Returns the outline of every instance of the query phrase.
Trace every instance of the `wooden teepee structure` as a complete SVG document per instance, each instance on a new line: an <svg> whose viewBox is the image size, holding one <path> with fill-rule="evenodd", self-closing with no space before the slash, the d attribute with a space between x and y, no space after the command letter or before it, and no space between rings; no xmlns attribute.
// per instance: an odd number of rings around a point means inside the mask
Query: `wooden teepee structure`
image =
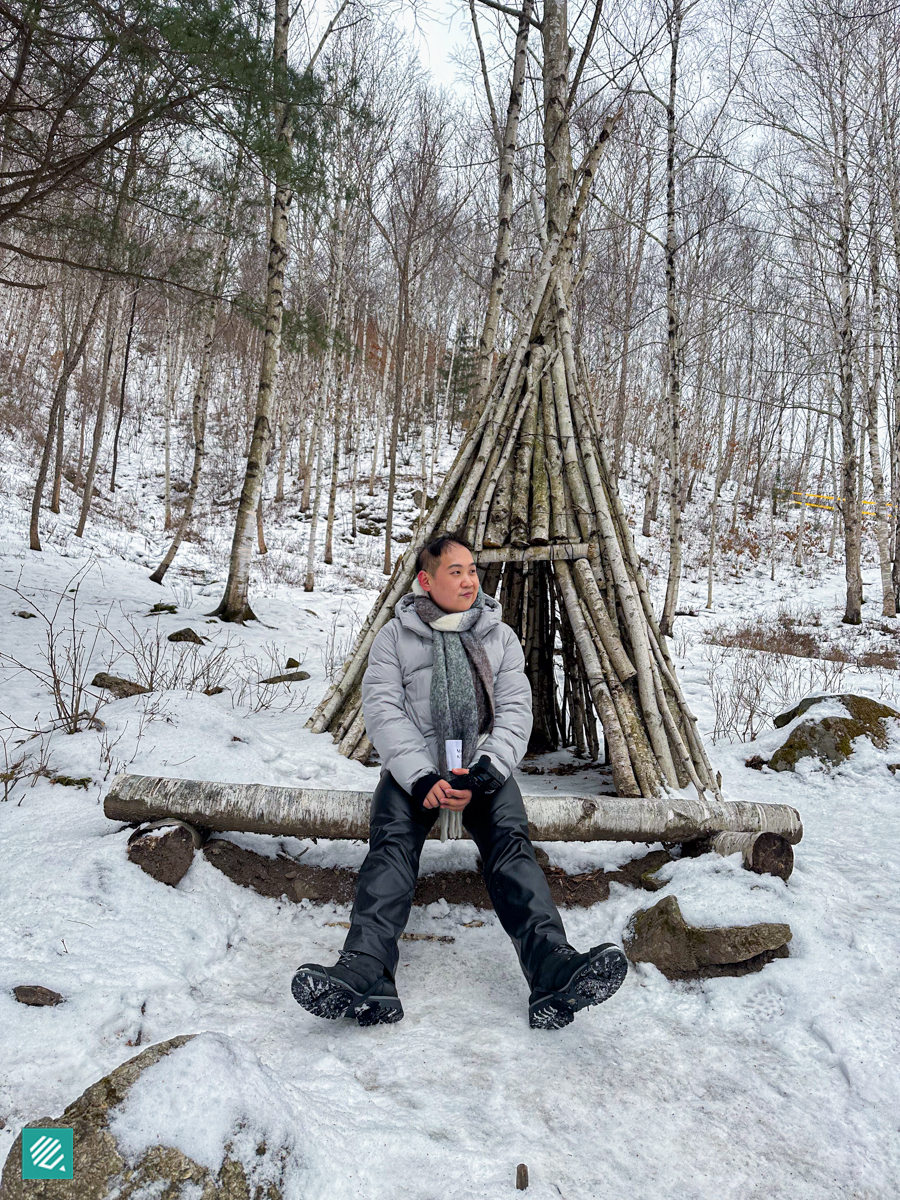
<svg viewBox="0 0 900 1200"><path fill-rule="evenodd" d="M534 698L533 750L547 750L570 742L598 757L597 716L601 723L616 790L621 796L650 798L692 783L699 794L720 791L680 687L654 612L623 507L594 421L585 366L574 344L571 317L574 243L596 169L617 118L607 120L578 169L573 171L568 113L574 98L568 76L569 54L565 0L544 0L543 14L545 201L540 258L519 327L438 494L366 620L342 672L307 723L314 732L330 731L342 754L364 761L372 750L361 712L360 686L371 643L413 581L416 548L442 530L464 532L484 573L483 588L501 602L505 621L520 632ZM561 645L564 684L559 697L553 647Z"/></svg>

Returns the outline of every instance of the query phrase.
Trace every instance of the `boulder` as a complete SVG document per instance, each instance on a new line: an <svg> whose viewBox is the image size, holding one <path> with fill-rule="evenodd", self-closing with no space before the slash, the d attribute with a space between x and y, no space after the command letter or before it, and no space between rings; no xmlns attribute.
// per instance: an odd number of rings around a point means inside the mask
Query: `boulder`
<svg viewBox="0 0 900 1200"><path fill-rule="evenodd" d="M127 853L129 860L137 865L154 879L170 886L176 886L187 872L192 863L194 851L194 839L189 829L184 825L140 831L130 839Z"/></svg>
<svg viewBox="0 0 900 1200"><path fill-rule="evenodd" d="M95 675L90 686L110 691L117 700L137 695L150 693L151 689L130 680L114 676L104 672L100 672Z"/></svg>
<svg viewBox="0 0 900 1200"><path fill-rule="evenodd" d="M261 680L260 682L265 685L284 683L300 682L310 678L310 673L300 670L295 670L272 676Z"/></svg>
<svg viewBox="0 0 900 1200"><path fill-rule="evenodd" d="M825 701L836 701L842 704L854 718L861 720L871 720L886 717L900 717L900 713L876 701L852 694L824 694L804 698L797 705L773 718L773 723L776 728L784 727L797 717L805 714L811 708Z"/></svg>
<svg viewBox="0 0 900 1200"><path fill-rule="evenodd" d="M722 975L742 975L760 969L775 957L786 957L792 934L788 924L763 923L749 926L706 928L690 926L685 922L676 898L669 895L652 907L636 913L627 931L624 946L627 955L632 962L651 962L669 979L705 978Z"/></svg>
<svg viewBox="0 0 900 1200"><path fill-rule="evenodd" d="M247 1046L222 1034L182 1035L150 1047L87 1089L57 1117L29 1121L29 1127L74 1129L74 1170L72 1179L22 1180L21 1133L11 1148L0 1182L0 1200L180 1200L281 1200L286 1179L305 1167L298 1147L301 1118L293 1097Z"/></svg>
<svg viewBox="0 0 900 1200"><path fill-rule="evenodd" d="M40 985L18 985L13 990L15 998L19 1003L31 1006L55 1006L64 1002L64 997L59 993Z"/></svg>
<svg viewBox="0 0 900 1200"><path fill-rule="evenodd" d="M186 628L176 631L169 635L167 641L174 643L190 643L203 646L205 639L187 626Z"/></svg>
<svg viewBox="0 0 900 1200"><path fill-rule="evenodd" d="M807 698L793 709L775 718L776 726L781 727L825 700L839 701L848 713L846 717L828 716L818 720L805 721L796 727L787 740L774 754L767 765L775 771L793 770L800 758L815 757L826 764L839 765L851 756L853 739L865 736L879 749L887 749L888 733L885 721L889 718L900 718L900 713L888 706L866 697L843 694Z"/></svg>

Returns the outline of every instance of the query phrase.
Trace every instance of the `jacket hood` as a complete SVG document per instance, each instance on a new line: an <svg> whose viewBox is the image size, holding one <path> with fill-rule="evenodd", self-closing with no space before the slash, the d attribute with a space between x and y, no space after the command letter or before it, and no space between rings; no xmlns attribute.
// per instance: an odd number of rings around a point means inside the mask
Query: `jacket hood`
<svg viewBox="0 0 900 1200"><path fill-rule="evenodd" d="M395 607L394 616L404 628L425 639L432 640L432 629L418 615L413 606L417 596L416 591L411 591L400 598ZM484 593L484 608L472 631L479 637L483 637L493 628L502 623L502 607L494 597Z"/></svg>

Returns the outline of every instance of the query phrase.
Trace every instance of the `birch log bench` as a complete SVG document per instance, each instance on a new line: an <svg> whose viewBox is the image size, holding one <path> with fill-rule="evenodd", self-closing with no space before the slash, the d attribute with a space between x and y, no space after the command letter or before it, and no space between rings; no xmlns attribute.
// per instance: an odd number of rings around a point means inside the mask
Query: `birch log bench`
<svg viewBox="0 0 900 1200"><path fill-rule="evenodd" d="M523 795L531 839L536 842L571 841L626 841L683 845L689 853L708 849L724 855L740 852L747 869L789 877L793 866L792 846L801 840L803 831L799 812L787 805L668 796L654 799L599 795ZM213 831L268 834L281 837L367 840L371 793L361 791L293 788L256 784L223 783L122 774L115 778L103 805L106 817L128 824L188 827L195 848Z"/></svg>

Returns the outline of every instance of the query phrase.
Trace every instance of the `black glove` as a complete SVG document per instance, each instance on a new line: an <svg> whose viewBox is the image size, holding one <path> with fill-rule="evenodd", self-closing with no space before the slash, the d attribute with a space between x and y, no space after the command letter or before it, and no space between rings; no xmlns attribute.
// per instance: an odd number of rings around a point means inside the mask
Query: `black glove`
<svg viewBox="0 0 900 1200"><path fill-rule="evenodd" d="M411 787L411 797L421 806L434 784L438 781L443 778L439 773L429 773L421 777L414 781Z"/></svg>
<svg viewBox="0 0 900 1200"><path fill-rule="evenodd" d="M418 805L422 805L430 790L439 779L446 779L456 790L471 790L474 798L492 795L502 787L507 780L496 771L487 755L482 755L476 764L469 768L468 775L455 775L452 771L443 776L437 773L426 774L414 781L411 787L411 795Z"/></svg>

